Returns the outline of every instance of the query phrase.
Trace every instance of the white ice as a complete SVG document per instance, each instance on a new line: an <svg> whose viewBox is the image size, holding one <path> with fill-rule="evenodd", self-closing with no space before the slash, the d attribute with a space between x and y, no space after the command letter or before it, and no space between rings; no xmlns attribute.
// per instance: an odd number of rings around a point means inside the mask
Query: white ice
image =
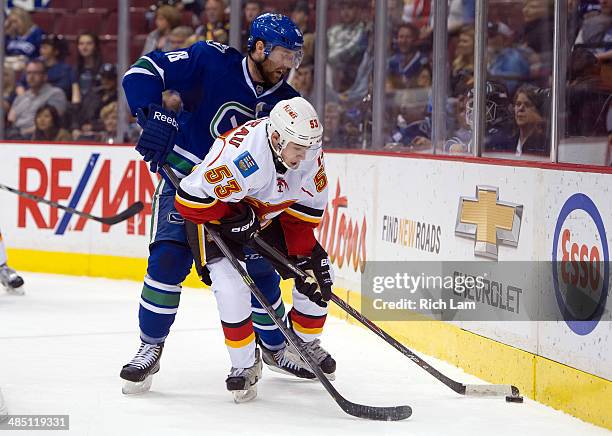
<svg viewBox="0 0 612 436"><path fill-rule="evenodd" d="M338 407L318 383L294 379L264 369L257 399L249 403L235 405L223 382L230 367L213 296L204 290L184 289L177 318L164 350L160 372L155 376L151 393L129 398L121 394L120 368L133 356L139 346L137 313L141 284L136 282L25 273L26 293L24 297L10 296L0 292L0 385L11 414L70 414L70 435L158 435L281 434L319 436L330 434L494 435L610 435L607 431L527 399L523 404L506 403L503 398L489 399L467 398L457 395L368 331L332 318L327 323L323 343L338 361L336 387L348 400L373 405L412 405L414 416L403 422L373 422L348 416ZM478 383L482 381L430 356L429 361L449 376L463 382ZM14 434L51 434L19 431Z"/></svg>

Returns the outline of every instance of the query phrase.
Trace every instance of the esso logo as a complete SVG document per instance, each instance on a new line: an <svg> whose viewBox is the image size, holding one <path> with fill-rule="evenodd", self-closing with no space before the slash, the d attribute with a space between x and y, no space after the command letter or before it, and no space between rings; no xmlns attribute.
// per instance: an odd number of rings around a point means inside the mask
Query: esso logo
<svg viewBox="0 0 612 436"><path fill-rule="evenodd" d="M608 292L609 274L609 255L605 228L600 214L594 202L584 194L579 193L573 195L565 202L558 217L554 235L552 255L553 264L552 269L556 299L564 319L572 331L580 335L586 335L594 329L599 321L604 310Z"/></svg>

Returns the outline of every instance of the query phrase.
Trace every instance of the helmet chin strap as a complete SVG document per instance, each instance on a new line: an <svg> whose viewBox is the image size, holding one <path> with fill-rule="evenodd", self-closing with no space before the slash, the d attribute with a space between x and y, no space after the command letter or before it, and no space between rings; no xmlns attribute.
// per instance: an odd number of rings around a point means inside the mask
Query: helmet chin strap
<svg viewBox="0 0 612 436"><path fill-rule="evenodd" d="M280 174L285 174L288 169L290 169L288 165L284 162L282 158L273 145L270 138L270 135L267 135L268 140L268 144L272 153L274 165L277 173ZM266 131L268 130L269 126L266 126Z"/></svg>

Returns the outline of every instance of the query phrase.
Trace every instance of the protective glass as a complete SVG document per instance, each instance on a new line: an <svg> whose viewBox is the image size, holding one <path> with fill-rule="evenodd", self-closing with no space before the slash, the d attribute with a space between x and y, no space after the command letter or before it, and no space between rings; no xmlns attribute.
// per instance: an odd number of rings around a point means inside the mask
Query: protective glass
<svg viewBox="0 0 612 436"><path fill-rule="evenodd" d="M284 67L289 69L294 68L298 68L302 60L303 56L303 50L299 50L293 51L280 46L276 46L271 49L268 59L276 65Z"/></svg>

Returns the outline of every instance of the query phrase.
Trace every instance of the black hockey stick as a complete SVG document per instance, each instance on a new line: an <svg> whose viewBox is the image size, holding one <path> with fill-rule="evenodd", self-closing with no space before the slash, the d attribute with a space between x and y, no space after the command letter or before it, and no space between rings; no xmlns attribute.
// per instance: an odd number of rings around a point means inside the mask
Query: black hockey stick
<svg viewBox="0 0 612 436"><path fill-rule="evenodd" d="M459 394L470 396L506 396L509 401L520 398L519 389L512 385L490 385L464 384L451 379L433 367L411 350L399 342L335 294L332 294L331 300L342 309L360 322L396 349L434 377ZM266 243L260 236L256 235L254 239L255 244L262 250L262 254L268 255L292 271L298 276L304 279L311 277L307 273L298 268L295 264L275 248Z"/></svg>
<svg viewBox="0 0 612 436"><path fill-rule="evenodd" d="M204 226L218 247L242 278L245 283L287 340L297 351L300 356L310 367L318 379L336 402L347 414L361 418L385 421L396 421L405 419L411 416L412 410L410 406L383 407L368 406L350 402L339 393L327 378L318 365L303 347L297 335L287 327L268 301L216 231ZM174 186L178 189L180 182L170 167L166 164L162 168Z"/></svg>
<svg viewBox="0 0 612 436"><path fill-rule="evenodd" d="M322 371L319 366L303 347L302 343L295 333L289 329L273 309L267 299L259 289L216 231L205 226L206 230L211 236L216 244L239 274L250 289L252 293L259 302L290 344L295 348L302 359L307 362L311 369L327 391L341 408L348 414L361 418L383 421L396 421L408 418L412 414L412 410L410 406L400 406L382 407L362 405L349 401L340 394L330 382Z"/></svg>
<svg viewBox="0 0 612 436"><path fill-rule="evenodd" d="M0 185L0 189L2 189L26 198L49 205L76 215L109 225L113 225L121 222L137 214L142 211L144 207L143 203L139 201L132 204L125 210L116 215L104 217L99 217L58 203L27 192L21 191L11 187L1 184Z"/></svg>

